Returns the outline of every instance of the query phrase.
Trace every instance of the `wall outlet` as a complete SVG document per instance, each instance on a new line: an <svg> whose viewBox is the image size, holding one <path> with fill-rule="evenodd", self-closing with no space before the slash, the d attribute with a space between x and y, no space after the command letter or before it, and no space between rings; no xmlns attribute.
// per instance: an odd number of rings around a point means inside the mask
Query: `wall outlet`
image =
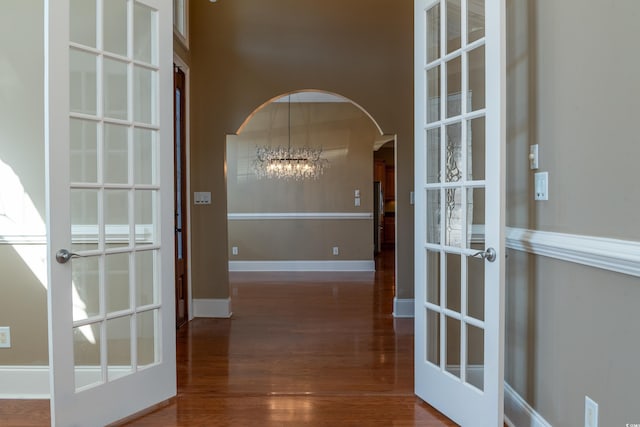
<svg viewBox="0 0 640 427"><path fill-rule="evenodd" d="M548 186L549 176L548 172L540 172L534 174L534 187L535 195L534 199L539 201L540 200L549 200L549 191Z"/></svg>
<svg viewBox="0 0 640 427"><path fill-rule="evenodd" d="M10 348L11 344L10 327L0 327L0 348Z"/></svg>
<svg viewBox="0 0 640 427"><path fill-rule="evenodd" d="M598 404L586 395L585 398L585 424L584 422L585 427L598 427Z"/></svg>
<svg viewBox="0 0 640 427"><path fill-rule="evenodd" d="M333 255L335 256L339 255L339 247L333 247L332 250Z"/></svg>
<svg viewBox="0 0 640 427"><path fill-rule="evenodd" d="M361 203L360 200L361 200L360 197L356 197L354 200L354 206L359 207Z"/></svg>
<svg viewBox="0 0 640 427"><path fill-rule="evenodd" d="M232 255L238 255L238 248L237 246L233 246L232 249Z"/></svg>

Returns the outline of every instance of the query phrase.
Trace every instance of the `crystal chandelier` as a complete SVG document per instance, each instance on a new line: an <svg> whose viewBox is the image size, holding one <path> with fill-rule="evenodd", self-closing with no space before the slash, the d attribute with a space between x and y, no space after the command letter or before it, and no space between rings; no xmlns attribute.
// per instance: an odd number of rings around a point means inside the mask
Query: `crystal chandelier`
<svg viewBox="0 0 640 427"><path fill-rule="evenodd" d="M291 148L291 97L289 94L288 103L288 143L287 147L275 147L265 146L257 148L256 158L253 162L253 169L258 178L275 178L287 180L316 179L323 174L325 168L328 167L328 160L321 157L322 152L322 148L298 147Z"/></svg>

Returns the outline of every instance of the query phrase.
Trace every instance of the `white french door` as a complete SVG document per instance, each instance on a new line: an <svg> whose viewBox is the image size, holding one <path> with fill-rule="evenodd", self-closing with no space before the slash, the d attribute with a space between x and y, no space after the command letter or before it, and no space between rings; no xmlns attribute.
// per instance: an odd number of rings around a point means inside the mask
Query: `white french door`
<svg viewBox="0 0 640 427"><path fill-rule="evenodd" d="M49 280L48 304L52 426L106 425L174 396L176 392L174 279L173 264L173 160L172 5L170 0L45 0L45 116L47 172L47 225Z"/></svg>
<svg viewBox="0 0 640 427"><path fill-rule="evenodd" d="M415 390L417 395L462 426L503 426L504 301L505 85L505 0L415 0L415 7L415 246Z"/></svg>

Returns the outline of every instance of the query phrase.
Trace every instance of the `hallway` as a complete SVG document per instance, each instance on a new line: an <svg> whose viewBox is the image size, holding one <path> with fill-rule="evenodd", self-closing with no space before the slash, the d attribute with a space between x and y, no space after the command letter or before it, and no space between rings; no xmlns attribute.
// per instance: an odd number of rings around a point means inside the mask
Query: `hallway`
<svg viewBox="0 0 640 427"><path fill-rule="evenodd" d="M393 293L393 252L389 251L377 258L378 272L374 273L231 273L231 288L234 314L232 320L197 319L178 331L178 397L168 406L128 424L132 426L434 426L455 425L413 396L413 319L395 319L391 316Z"/></svg>

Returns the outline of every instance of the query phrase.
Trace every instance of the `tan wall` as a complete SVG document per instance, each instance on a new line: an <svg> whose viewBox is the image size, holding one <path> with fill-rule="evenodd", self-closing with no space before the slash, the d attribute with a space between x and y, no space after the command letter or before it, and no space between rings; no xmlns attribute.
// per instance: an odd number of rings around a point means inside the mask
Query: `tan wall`
<svg viewBox="0 0 640 427"><path fill-rule="evenodd" d="M629 53L636 51L637 20L640 16L640 3L630 0L585 5L577 0L510 0L509 7L508 70L508 162L507 207L508 225L539 230L637 240L640 234L635 213L640 206L640 192L633 190L635 163L640 154L636 118L640 108L640 57ZM640 345L636 338L640 325L637 307L640 294L637 278L510 250L508 257L506 379L551 425L576 427L584 425L584 398L587 394L599 404L599 425L624 425L640 418L636 396L640 375L635 367ZM540 145L540 171L549 171L549 201L534 203L532 188L533 172L529 171L527 158L529 143Z"/></svg>
<svg viewBox="0 0 640 427"><path fill-rule="evenodd" d="M239 135L227 137L227 155L228 207L229 213L350 213L371 214L373 202L373 145L378 131L368 116L351 103L291 103L291 146L323 147L323 157L329 161L329 166L318 180L302 180L258 179L252 168L258 146L288 146L289 107L287 103L278 102L269 104L254 114ZM373 219L351 220L328 220L296 219L270 221L258 220L229 220L229 247L237 246L240 252L230 260L373 260ZM360 190L360 207L354 206L354 190ZM340 247L339 256L333 256L331 250L335 246Z"/></svg>
<svg viewBox="0 0 640 427"><path fill-rule="evenodd" d="M0 187L0 221L1 225L24 218L16 218L16 204L24 205L33 218L33 227L29 231L34 234L41 233L44 242L45 186L44 181L43 101L43 3L36 0L15 0L3 2L0 17L0 28L5 36L0 38L0 168L11 175ZM0 349L0 365L19 365L48 364L46 291L43 285L29 268L24 251L38 250L37 246L19 247L9 244L0 244L0 326L9 326L11 330L12 349ZM37 256L29 259L33 264L44 270L41 259ZM15 227L7 232L17 232Z"/></svg>
<svg viewBox="0 0 640 427"><path fill-rule="evenodd" d="M226 134L233 134L255 109L276 96L296 90L315 89L337 93L354 101L371 115L385 134L398 134L398 159L403 165L397 178L398 268L398 297L411 298L413 294L413 208L409 203L409 194L413 187L413 57L412 2L408 0L396 1L391 8L388 2L365 0L320 2L309 0L277 0L264 2L244 1L198 2L191 3L192 117L191 185L193 191L211 191L213 200L210 206L197 206L192 209L193 242L192 276L194 297L199 298L228 298L227 211L226 184L224 168Z"/></svg>

